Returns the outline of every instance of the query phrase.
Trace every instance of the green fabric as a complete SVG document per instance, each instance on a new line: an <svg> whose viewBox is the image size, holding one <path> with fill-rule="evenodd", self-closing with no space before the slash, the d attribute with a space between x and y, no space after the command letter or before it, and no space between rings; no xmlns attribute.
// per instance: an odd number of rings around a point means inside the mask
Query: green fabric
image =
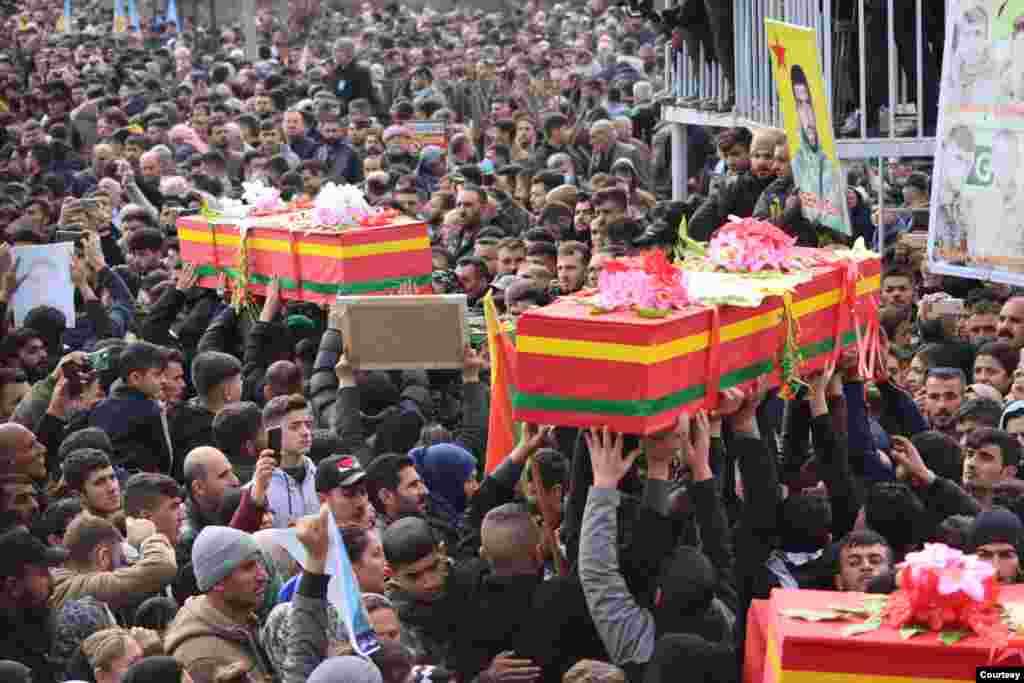
<svg viewBox="0 0 1024 683"><path fill-rule="evenodd" d="M352 283L324 283L302 280L301 285L302 289L321 294L336 294L340 295L361 294L382 291L399 288L403 283L411 281L414 285L425 285L431 283L431 275L411 277L390 278ZM236 280L239 276L238 269L227 267L218 267L211 265L202 265L197 270L199 277L212 276L222 271ZM248 276L250 281L257 284L268 285L273 278L261 274L253 273ZM287 278L281 278L281 288L291 290L299 288L295 280Z"/></svg>

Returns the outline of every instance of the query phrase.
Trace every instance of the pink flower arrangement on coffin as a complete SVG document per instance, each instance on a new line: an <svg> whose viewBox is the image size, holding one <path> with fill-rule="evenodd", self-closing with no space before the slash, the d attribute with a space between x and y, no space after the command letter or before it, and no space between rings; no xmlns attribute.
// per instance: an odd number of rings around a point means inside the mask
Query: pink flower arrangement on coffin
<svg viewBox="0 0 1024 683"><path fill-rule="evenodd" d="M369 206L362 192L356 187L349 185L337 185L328 182L319 192L313 203L313 221L315 225L324 226L356 226L364 219L374 213L374 208Z"/></svg>
<svg viewBox="0 0 1024 683"><path fill-rule="evenodd" d="M277 188L269 187L257 181L258 182L247 182L243 183L243 201L252 208L259 211L270 211L284 208L285 204L281 198L280 192Z"/></svg>
<svg viewBox="0 0 1024 683"><path fill-rule="evenodd" d="M951 595L960 591L977 602L985 599L985 581L995 576L995 570L991 564L982 561L973 555L966 555L959 550L940 544L926 544L925 550L907 554L905 562L910 571L910 577L915 581L919 580L925 572L934 571L938 574L937 592L942 595Z"/></svg>
<svg viewBox="0 0 1024 683"><path fill-rule="evenodd" d="M770 223L750 218L741 219L730 215L730 222L720 228L710 242L706 255L713 264L732 272L758 272L764 270L780 270L791 267L791 260L794 255L796 239Z"/></svg>
<svg viewBox="0 0 1024 683"><path fill-rule="evenodd" d="M662 251L639 259L619 259L608 262L598 278L598 305L604 309L636 308L663 311L685 307L689 302L685 273L668 262Z"/></svg>
<svg viewBox="0 0 1024 683"><path fill-rule="evenodd" d="M997 599L999 588L994 567L972 555L966 555L960 551L941 544L926 544L922 551L907 554L904 562L899 567L899 590L891 595L885 609L886 621L896 628L912 625L919 625L935 631L962 629L990 639L997 643L1006 643L1008 627L1003 623Z"/></svg>

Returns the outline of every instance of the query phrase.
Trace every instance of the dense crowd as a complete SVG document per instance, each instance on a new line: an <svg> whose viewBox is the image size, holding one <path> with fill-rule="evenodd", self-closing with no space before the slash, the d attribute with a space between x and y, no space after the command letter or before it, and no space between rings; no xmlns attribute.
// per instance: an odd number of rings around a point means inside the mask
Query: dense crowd
<svg viewBox="0 0 1024 683"><path fill-rule="evenodd" d="M593 285L609 258L674 248L684 216L690 237L705 241L731 216L760 216L811 246L843 240L804 218L780 131L688 127L688 199L670 200L670 129L658 119L664 49L680 36L600 0L489 13L464 7L448 13L365 6L342 12L295 2L286 22L260 6L257 59L248 59L241 26L145 17L141 29L113 35L111 7L75 3L69 33L58 33L59 3L4 3L0 58L0 319L0 674L4 681L382 683L458 680L464 683L727 681L740 677L747 607L777 586L888 593L903 555L935 538L996 564L1001 582L1018 581L1024 485L1017 475L1024 435L1024 299L1004 286L933 276L898 236L919 227L911 210L927 205L929 178L920 172L898 181L852 173L848 202L855 233L885 253L880 315L887 363L869 378L849 353L787 403L761 385L724 392L714 412L682 417L672 430L645 438L529 424L496 470L485 472L490 388L487 348L466 350L462 371L363 371L347 360L338 313L283 299L279 280L252 309L233 306L223 290L199 288L197 264L181 262L175 220L241 196L243 182L262 181L289 199L313 197L325 182L357 184L372 203L427 221L433 248L433 291L464 294L475 311L489 292L507 317ZM15 326L10 305L21 284L12 248L74 240L75 320L49 306L35 306ZM369 658L358 656L328 595L330 518L337 522L379 649ZM445 122L447 144L421 146L410 122ZM306 553L300 567L271 530L293 528ZM899 193L906 211L870 212L873 195Z"/></svg>

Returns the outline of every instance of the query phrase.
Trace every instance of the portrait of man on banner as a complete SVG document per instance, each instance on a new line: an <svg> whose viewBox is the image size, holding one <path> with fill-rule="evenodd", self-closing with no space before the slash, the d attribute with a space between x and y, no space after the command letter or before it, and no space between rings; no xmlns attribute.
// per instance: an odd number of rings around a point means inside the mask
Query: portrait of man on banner
<svg viewBox="0 0 1024 683"><path fill-rule="evenodd" d="M949 73L948 88L955 97L947 101L950 105L965 106L989 104L994 102L1000 87L999 78L999 64L995 58L990 34L989 13L983 5L971 4L953 25L952 42L952 68Z"/></svg>
<svg viewBox="0 0 1024 683"><path fill-rule="evenodd" d="M818 57L816 32L810 29L767 20L769 45L786 133L792 155L791 163L795 185L798 189L802 213L808 221L844 235L851 234L846 197L846 181L838 161L832 130L830 107Z"/></svg>
<svg viewBox="0 0 1024 683"><path fill-rule="evenodd" d="M950 4L947 24L953 28L946 37L945 52L951 57L944 61L929 233L930 267L937 273L1024 284L1024 175L1020 166L1024 158L1024 122L1019 113L1024 101L1024 68L1019 61L1024 57L1024 0L966 0Z"/></svg>
<svg viewBox="0 0 1024 683"><path fill-rule="evenodd" d="M805 216L810 221L819 223L834 228L836 218L841 219L841 194L837 194L839 169L822 148L819 133L815 108L806 74L800 65L793 65L791 72L792 93L800 126L800 144L792 159L792 164L796 185L799 189Z"/></svg>

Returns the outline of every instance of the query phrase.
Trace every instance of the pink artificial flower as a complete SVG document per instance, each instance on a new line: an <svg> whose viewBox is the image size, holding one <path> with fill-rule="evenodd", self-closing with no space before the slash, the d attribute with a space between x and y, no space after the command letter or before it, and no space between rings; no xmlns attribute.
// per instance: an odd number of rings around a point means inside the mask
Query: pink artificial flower
<svg viewBox="0 0 1024 683"><path fill-rule="evenodd" d="M341 216L334 207L320 206L316 206L313 210L314 224L317 225L331 226L339 224L341 220Z"/></svg>
<svg viewBox="0 0 1024 683"><path fill-rule="evenodd" d="M616 259L608 262L598 278L599 304L604 309L614 309L635 307L665 311L681 308L689 303L686 277L684 272L672 265L662 255L662 258L626 259Z"/></svg>
<svg viewBox="0 0 1024 683"><path fill-rule="evenodd" d="M746 272L756 272L767 269L780 269L788 267L794 254L796 239L770 223L749 218L743 220L731 218L731 222L721 227L709 243L708 256L713 263L729 271Z"/></svg>
<svg viewBox="0 0 1024 683"><path fill-rule="evenodd" d="M976 556L967 555L962 557L960 566L948 567L940 572L938 592L943 595L950 595L958 592L962 592L973 600L979 602L984 601L986 588L984 582L995 575L995 568L989 563L979 560Z"/></svg>
<svg viewBox="0 0 1024 683"><path fill-rule="evenodd" d="M252 206L258 210L274 210L283 207L279 189L273 188L266 188L266 190L261 192L253 199Z"/></svg>
<svg viewBox="0 0 1024 683"><path fill-rule="evenodd" d="M649 275L640 270L608 271L603 269L599 277L599 304L602 308L609 309L627 308L636 305L642 305L637 302L644 297L644 292L650 289Z"/></svg>

